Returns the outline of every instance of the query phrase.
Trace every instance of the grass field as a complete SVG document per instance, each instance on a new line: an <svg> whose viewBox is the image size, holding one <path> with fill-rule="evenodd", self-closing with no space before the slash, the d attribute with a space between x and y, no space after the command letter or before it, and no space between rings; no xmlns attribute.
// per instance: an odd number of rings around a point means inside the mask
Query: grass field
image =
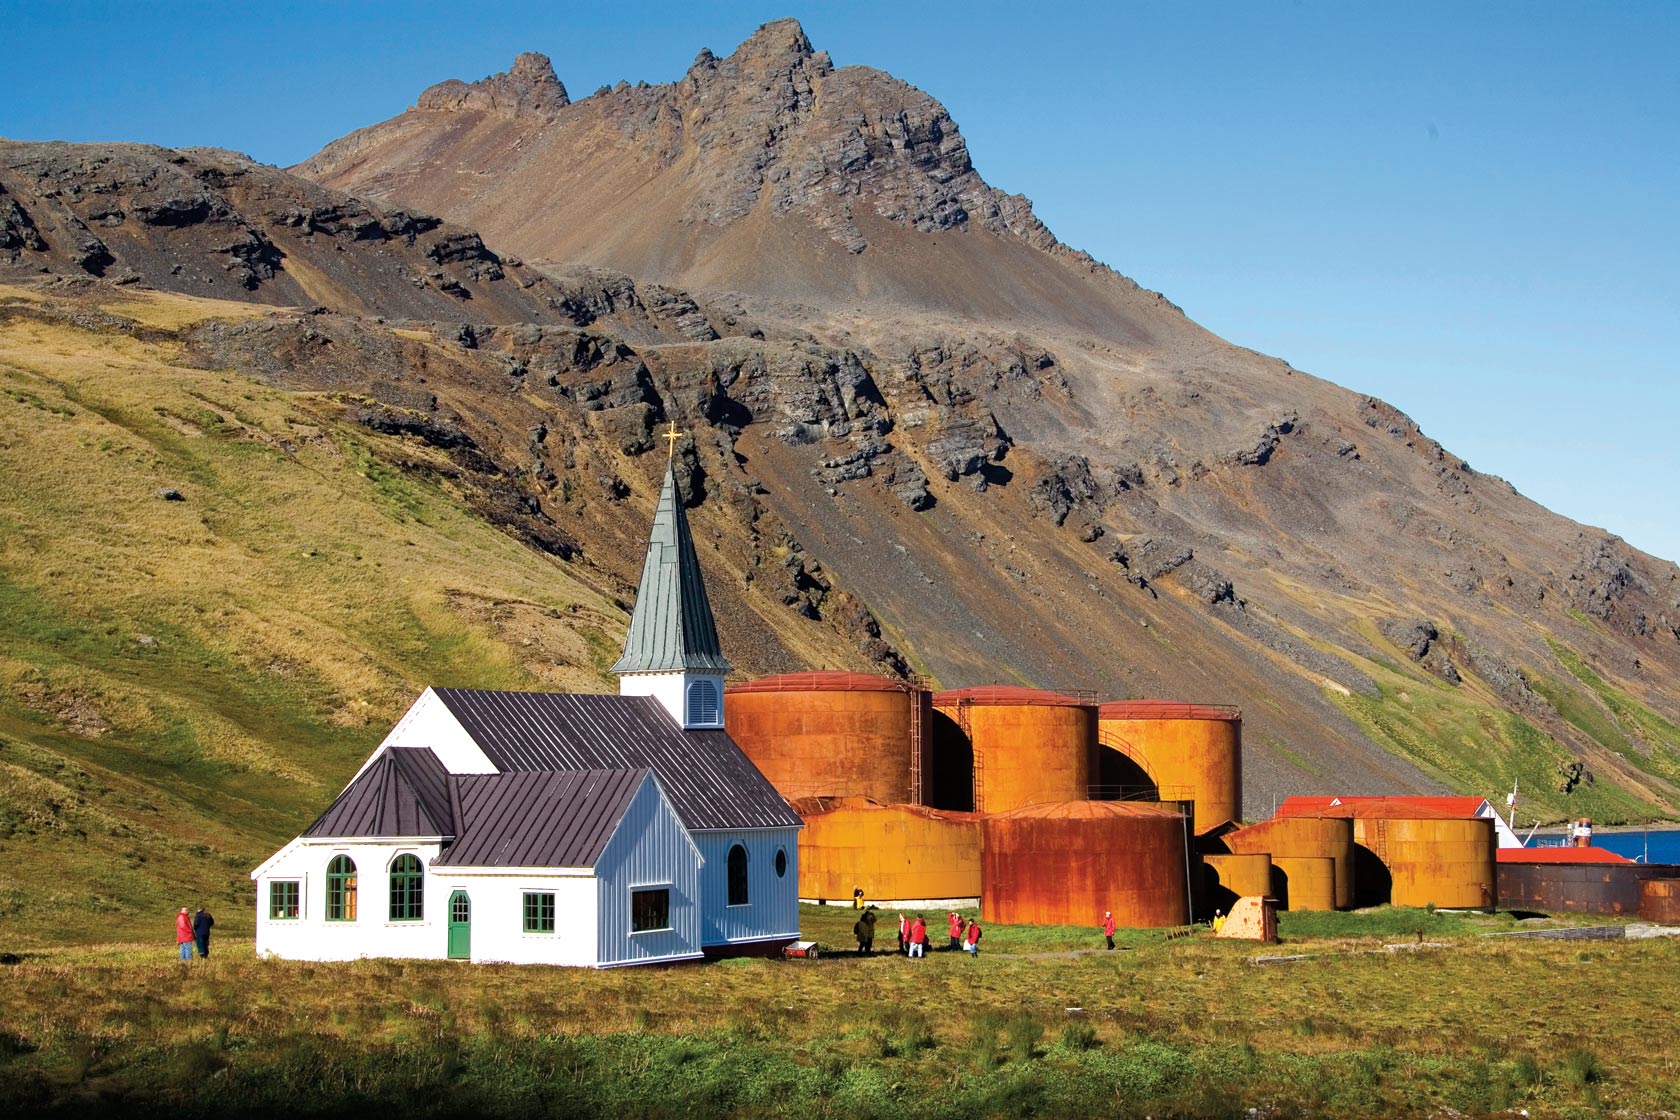
<svg viewBox="0 0 1680 1120"><path fill-rule="evenodd" d="M7 967L0 997L0 1110L90 1112L116 1107L163 1115L340 1114L392 1109L411 1115L984 1117L991 1116L1218 1116L1551 1115L1656 1114L1680 1106L1680 1059L1659 1034L1680 992L1680 940L1539 942L1477 936L1512 924L1510 918L1381 911L1315 917L1277 947L1135 932L1118 952L1065 953L1098 943L1094 931L992 928L980 959L936 951L924 961L844 955L812 962L741 961L608 972L383 960L326 965L254 960L247 940L223 939L211 960L181 965L166 944L43 950ZM850 911L806 908L806 935L835 939L850 929Z"/></svg>

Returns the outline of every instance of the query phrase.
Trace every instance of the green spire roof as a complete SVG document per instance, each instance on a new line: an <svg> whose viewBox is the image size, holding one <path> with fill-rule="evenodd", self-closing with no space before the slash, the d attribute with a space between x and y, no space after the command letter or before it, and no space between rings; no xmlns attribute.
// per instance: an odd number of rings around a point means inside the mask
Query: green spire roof
<svg viewBox="0 0 1680 1120"><path fill-rule="evenodd" d="M723 674L731 668L722 653L684 510L677 496L673 465L668 465L652 527L638 595L623 653L611 670L617 673L684 670Z"/></svg>

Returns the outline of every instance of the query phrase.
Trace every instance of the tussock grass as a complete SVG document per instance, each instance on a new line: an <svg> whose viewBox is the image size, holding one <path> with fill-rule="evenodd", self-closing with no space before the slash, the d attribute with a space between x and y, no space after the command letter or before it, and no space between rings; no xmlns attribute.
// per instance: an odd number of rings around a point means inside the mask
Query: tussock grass
<svg viewBox="0 0 1680 1120"><path fill-rule="evenodd" d="M1448 949L1426 955L1344 951L1348 943L1381 944L1372 936L1300 941L1308 962L1256 968L1253 948L1199 937L1139 946L1124 970L1106 952L1064 957L824 959L599 972L406 960L319 964L253 960L248 945L227 941L210 961L181 965L163 945L38 950L7 969L0 997L0 1107L16 1114L93 1104L189 1116L400 1108L406 1114L722 1115L1117 1116L1390 1115L1528 1109L1531 1117L1606 1110L1659 1111L1680 1089L1680 1071L1648 1034L1680 995L1680 946L1671 940L1604 942L1589 962L1566 944L1453 937Z"/></svg>

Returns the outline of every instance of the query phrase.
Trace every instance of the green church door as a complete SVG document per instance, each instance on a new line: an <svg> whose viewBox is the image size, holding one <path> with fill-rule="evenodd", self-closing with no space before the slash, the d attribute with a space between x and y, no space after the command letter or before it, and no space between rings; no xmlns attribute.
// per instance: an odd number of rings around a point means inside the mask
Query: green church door
<svg viewBox="0 0 1680 1120"><path fill-rule="evenodd" d="M450 896L448 911L448 958L453 959L470 959L470 921L471 907L470 900L466 892L457 890Z"/></svg>

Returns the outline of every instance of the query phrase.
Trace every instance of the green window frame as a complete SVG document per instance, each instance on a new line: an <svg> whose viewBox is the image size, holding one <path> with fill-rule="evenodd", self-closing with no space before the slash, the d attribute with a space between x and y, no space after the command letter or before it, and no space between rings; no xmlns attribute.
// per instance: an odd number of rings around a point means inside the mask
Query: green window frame
<svg viewBox="0 0 1680 1120"><path fill-rule="evenodd" d="M392 922L424 920L423 895L423 866L417 856L405 853L396 857L390 865L390 895L389 918Z"/></svg>
<svg viewBox="0 0 1680 1120"><path fill-rule="evenodd" d="M276 880L269 883L269 919L274 920L297 920L300 916L300 883L295 880Z"/></svg>
<svg viewBox="0 0 1680 1120"><path fill-rule="evenodd" d="M341 854L333 858L328 865L326 879L326 898L325 917L327 921L354 921L357 917L357 871L355 863L349 856Z"/></svg>
<svg viewBox="0 0 1680 1120"><path fill-rule="evenodd" d="M555 894L551 892L523 892L523 930L527 933L552 933L556 931L555 910Z"/></svg>
<svg viewBox="0 0 1680 1120"><path fill-rule="evenodd" d="M669 929L669 887L632 890L632 932L643 932Z"/></svg>

